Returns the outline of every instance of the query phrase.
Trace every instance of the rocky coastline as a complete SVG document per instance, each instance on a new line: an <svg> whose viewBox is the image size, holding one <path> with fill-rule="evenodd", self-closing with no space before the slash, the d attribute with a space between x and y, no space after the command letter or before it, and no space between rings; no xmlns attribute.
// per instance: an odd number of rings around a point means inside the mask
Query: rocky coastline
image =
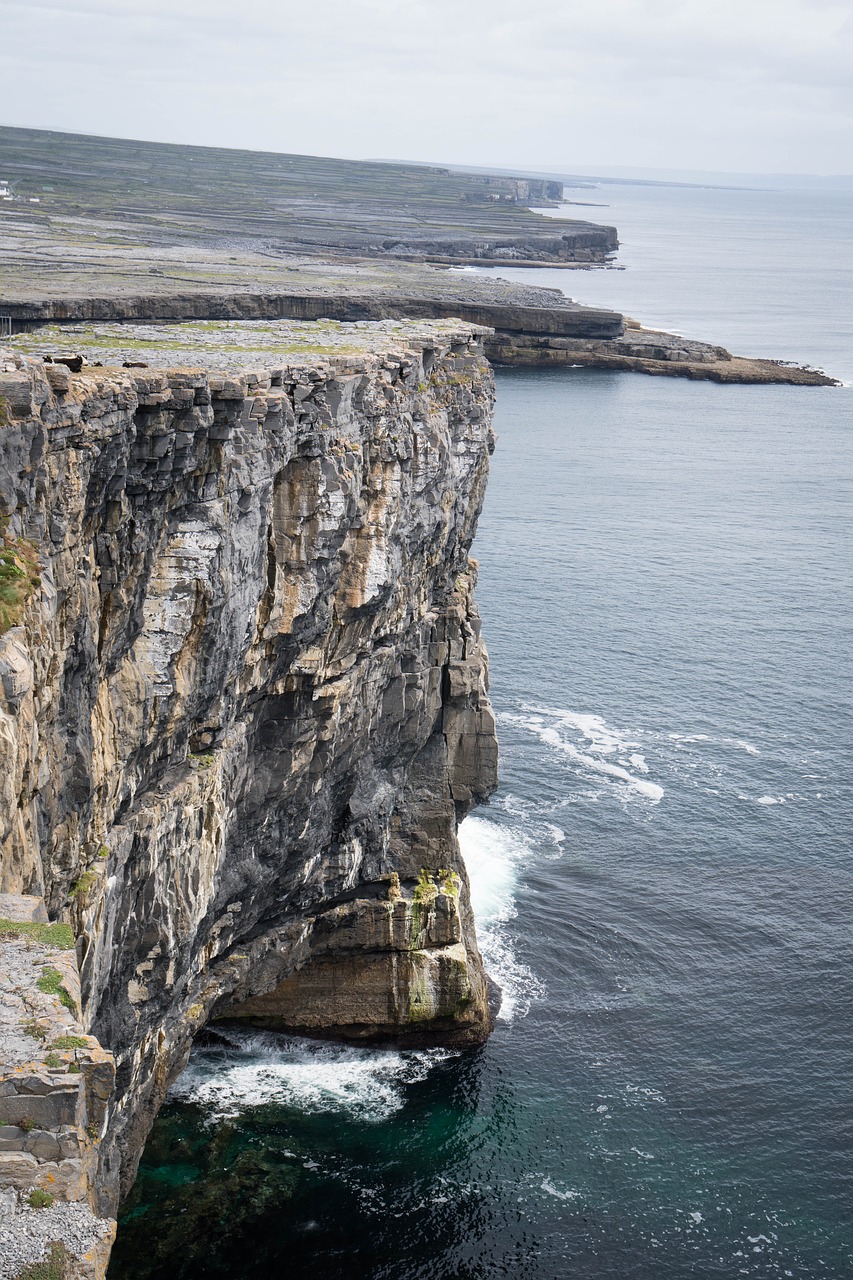
<svg viewBox="0 0 853 1280"><path fill-rule="evenodd" d="M325 320L458 319L495 330L485 344L491 362L535 368L575 365L724 382L833 386L836 380L818 370L734 356L718 346L641 329L615 311L579 306L558 290L524 286L457 269L467 264L607 269L618 249L617 228L559 217L562 184L540 179L464 172L437 167L179 146L0 127L0 159L15 191L0 220L0 332L75 321ZM550 206L547 218L531 206Z"/></svg>
<svg viewBox="0 0 853 1280"><path fill-rule="evenodd" d="M428 265L503 260L580 268L605 265L617 246L614 228L537 221L532 199L559 200L556 185L305 158L299 176L275 170L302 222L280 234L284 205L244 198L245 175L259 172L253 152L225 160L229 186L216 236L210 208L181 213L180 149L141 144L135 163L176 187L154 217L148 204L119 209L102 140L79 140L99 179L38 211L13 209L0 230L0 336L0 639L0 1280L35 1280L45 1266L66 1280L103 1280L120 1200L129 1190L153 1119L200 1031L219 1020L363 1042L476 1045L490 1034L495 1000L478 948L457 824L497 786L497 746L471 554L492 448L493 364L532 368L577 366L743 384L837 385L827 374L644 328L616 311L580 306L561 294ZM57 136L0 129L0 142L37 150L73 188L74 171L51 151ZM442 212L430 235L417 229L425 209ZM310 217L298 183L319 187Z"/></svg>
<svg viewBox="0 0 853 1280"><path fill-rule="evenodd" d="M140 321L162 326L164 336L172 325L189 322L275 322L283 318L318 322L320 332L330 321L352 324L395 318L399 320L458 318L483 329L484 353L494 365L545 368L579 366L724 383L837 386L839 381L820 370L773 360L735 356L723 347L644 327L617 312L580 305L541 289L521 290L519 299L503 296L466 298L465 287L434 296L395 294L391 291L371 293L291 293L285 294L205 293L51 299L36 303L7 304L11 325L19 331L18 348L37 355L59 346L67 355L85 347L100 326L113 322L131 326ZM132 326L125 346L132 348Z"/></svg>

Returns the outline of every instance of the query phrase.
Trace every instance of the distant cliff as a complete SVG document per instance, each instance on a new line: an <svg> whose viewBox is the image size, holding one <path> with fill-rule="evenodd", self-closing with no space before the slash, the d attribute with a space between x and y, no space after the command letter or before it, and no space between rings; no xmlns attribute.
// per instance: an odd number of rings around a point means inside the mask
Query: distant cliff
<svg viewBox="0 0 853 1280"><path fill-rule="evenodd" d="M186 1062L192 1037L212 1017L239 1017L312 1033L475 1044L491 1029L487 992L456 834L458 821L496 786L496 744L469 552L484 493L491 442L492 380L477 331L457 323L365 326L349 339L252 363L230 350L212 367L70 369L0 354L0 499L8 596L0 644L0 890L44 898L50 917L71 925L81 972L81 1064L95 1048L115 1058L115 1087L88 1139L97 1152L91 1204L108 1218L133 1178L144 1140L170 1082ZM48 1177L21 1131L17 1186ZM49 1044L35 1038L29 1070L44 1073ZM3 945L22 946L20 927Z"/></svg>
<svg viewBox="0 0 853 1280"><path fill-rule="evenodd" d="M602 263L619 247L615 229L583 220L545 218L528 207L535 201L553 205L562 195L561 183L542 180L466 173L433 166L143 142L0 126L0 172L11 181L19 207L68 248L60 275L80 248L91 261L93 237L100 248L119 244L123 256L180 244L185 262L196 251L203 261L212 250L225 249L223 257L250 252L269 262L291 254L390 261L549 261L557 263Z"/></svg>

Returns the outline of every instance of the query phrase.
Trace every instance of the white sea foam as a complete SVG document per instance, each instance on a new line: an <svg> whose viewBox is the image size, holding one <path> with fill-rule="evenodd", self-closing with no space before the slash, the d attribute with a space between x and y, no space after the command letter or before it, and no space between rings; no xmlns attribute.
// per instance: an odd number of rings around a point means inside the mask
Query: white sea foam
<svg viewBox="0 0 853 1280"><path fill-rule="evenodd" d="M461 824L459 832L460 843L471 885L471 899L477 926L477 934L486 969L502 989L503 997L499 1017L506 1021L526 1014L534 997L542 994L542 986L529 969L515 956L505 925L516 915L515 894L520 868L531 856L530 846L522 836L506 827L478 815L471 815Z"/></svg>
<svg viewBox="0 0 853 1280"><path fill-rule="evenodd" d="M198 1048L169 1096L202 1105L211 1121L237 1116L249 1108L269 1104L290 1106L307 1113L338 1112L360 1121L381 1122L405 1104L406 1087L421 1080L438 1063L454 1055L442 1049L404 1051L368 1049L297 1038L242 1028L227 1028L228 1048ZM520 865L531 855L529 846L520 835L485 818L468 817L459 832L470 879L480 945L487 968L504 992L500 1017L508 1020L527 1012L532 998L541 992L541 985L514 954L504 926L515 916L515 893ZM564 838L561 829L553 826L548 834L555 843Z"/></svg>
<svg viewBox="0 0 853 1280"><path fill-rule="evenodd" d="M570 1201L579 1198L581 1192L571 1189L563 1189L557 1186L553 1181L546 1177L542 1181L539 1185L548 1195L563 1201Z"/></svg>
<svg viewBox="0 0 853 1280"><path fill-rule="evenodd" d="M753 756L757 756L761 753L758 748L751 743L743 739L730 737L714 738L709 735L700 733L694 734L688 734L668 733L668 738L672 741L679 743L715 742L719 744L735 747Z"/></svg>
<svg viewBox="0 0 853 1280"><path fill-rule="evenodd" d="M654 803L660 802L665 792L662 786L636 774L649 772L645 757L637 751L639 743L628 740L623 732L608 725L602 716L552 708L524 707L521 713L505 713L501 718L534 734L544 743L578 766L581 774L593 773L626 785L628 791ZM621 754L627 758L616 763L606 757ZM629 763L637 772L630 772Z"/></svg>
<svg viewBox="0 0 853 1280"><path fill-rule="evenodd" d="M341 1111L360 1121L380 1122L402 1107L405 1100L405 1086L424 1079L433 1066L451 1056L451 1051L440 1049L416 1051L373 1050L279 1036L273 1033L228 1029L227 1037L233 1046L225 1050L195 1049L189 1065L172 1088L169 1096L205 1106L211 1119L232 1118L248 1108L268 1104L288 1105L309 1113Z"/></svg>
<svg viewBox="0 0 853 1280"><path fill-rule="evenodd" d="M625 1088L626 1100L630 1103L639 1103L652 1102L662 1104L666 1102L665 1096L658 1090L651 1087L628 1084Z"/></svg>

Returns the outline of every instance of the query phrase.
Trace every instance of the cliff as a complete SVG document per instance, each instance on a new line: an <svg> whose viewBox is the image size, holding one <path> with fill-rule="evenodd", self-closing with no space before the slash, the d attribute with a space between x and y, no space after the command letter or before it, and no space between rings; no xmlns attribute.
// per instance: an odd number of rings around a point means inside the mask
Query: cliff
<svg viewBox="0 0 853 1280"><path fill-rule="evenodd" d="M331 319L348 323L396 318L457 318L484 328L484 353L493 364L539 368L576 366L742 384L839 385L837 380L819 370L772 360L733 356L724 347L646 328L614 311L575 304L559 291L527 288L506 294L490 280L482 291L482 280L454 276L433 293L400 294L393 291L260 293L216 290L55 298L4 304L16 332L13 339L16 350L42 356L56 349L95 353L93 358L104 359L101 344L125 346L126 354L139 358L133 344L150 325L122 328L126 321L156 321L161 335L193 329L192 321L231 321L233 326L287 318L319 321L323 332Z"/></svg>
<svg viewBox="0 0 853 1280"><path fill-rule="evenodd" d="M0 127L0 172L11 181L16 199L3 210L14 213L32 198L40 203L25 210L50 235L91 250L92 237L142 249L181 244L187 254L199 246L228 245L228 254L249 251L268 258L292 254L407 261L546 261L558 264L606 262L618 246L615 228L581 220L545 218L527 206L538 199L553 205L563 192L560 183L467 173L434 166L199 147Z"/></svg>
<svg viewBox="0 0 853 1280"><path fill-rule="evenodd" d="M681 335L645 328L635 321L620 317L624 324L620 332L602 337L591 331L577 335L523 331L497 331L486 340L485 352L494 364L535 368L580 366L601 369L747 385L762 384L781 384L807 386L839 386L841 382L820 370L787 362L761 358L735 356L722 346L685 338Z"/></svg>
<svg viewBox="0 0 853 1280"><path fill-rule="evenodd" d="M484 492L491 441L492 382L479 331L460 323L310 326L311 335L266 331L252 348L199 326L191 364L176 349L159 351L160 368L87 367L78 373L9 353L0 357L2 562L0 593L0 891L43 899L50 919L71 925L80 975L78 1038L115 1065L115 1085L89 1134L91 1175L67 1194L108 1221L132 1180L146 1134L170 1083L186 1062L192 1038L212 1017L239 1017L312 1033L476 1044L488 1034L491 1016L456 833L458 821L496 785L496 746L469 552ZM17 1133L16 1197L45 1180L39 1154ZM47 1073L53 1029L29 1053ZM21 930L8 923L0 943L21 953ZM6 992L9 1024L21 1021L13 995Z"/></svg>

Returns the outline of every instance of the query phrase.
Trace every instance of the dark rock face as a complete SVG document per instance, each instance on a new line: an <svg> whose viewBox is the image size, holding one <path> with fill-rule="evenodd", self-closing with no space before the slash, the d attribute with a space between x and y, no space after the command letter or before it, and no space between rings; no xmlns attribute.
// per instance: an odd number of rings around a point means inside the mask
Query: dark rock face
<svg viewBox="0 0 853 1280"><path fill-rule="evenodd" d="M0 493L10 535L34 539L42 559L41 585L27 605L22 624L0 636L1 890L44 894L51 915L70 920L79 941L85 1026L116 1058L116 1084L100 1152L100 1188L105 1212L132 1180L145 1137L169 1084L186 1061L192 1036L212 1016L247 1017L315 1033L477 1042L491 1029L486 988L456 835L457 821L496 785L496 745L469 553L483 496L491 441L492 380L478 334L460 324L381 334L369 349L227 375L196 369L83 369L0 358L0 391L7 409Z"/></svg>
<svg viewBox="0 0 853 1280"><path fill-rule="evenodd" d="M519 300L490 301L477 297L468 281L450 284L439 277L432 291L406 292L402 289L356 293L327 291L274 293L207 291L126 296L52 298L34 302L15 301L2 303L16 325L26 325L58 321L243 320L285 318L303 320L377 321L387 319L430 319L451 318L531 337L550 336L558 338L609 339L623 334L623 315L606 309L583 306L544 289L515 290Z"/></svg>

